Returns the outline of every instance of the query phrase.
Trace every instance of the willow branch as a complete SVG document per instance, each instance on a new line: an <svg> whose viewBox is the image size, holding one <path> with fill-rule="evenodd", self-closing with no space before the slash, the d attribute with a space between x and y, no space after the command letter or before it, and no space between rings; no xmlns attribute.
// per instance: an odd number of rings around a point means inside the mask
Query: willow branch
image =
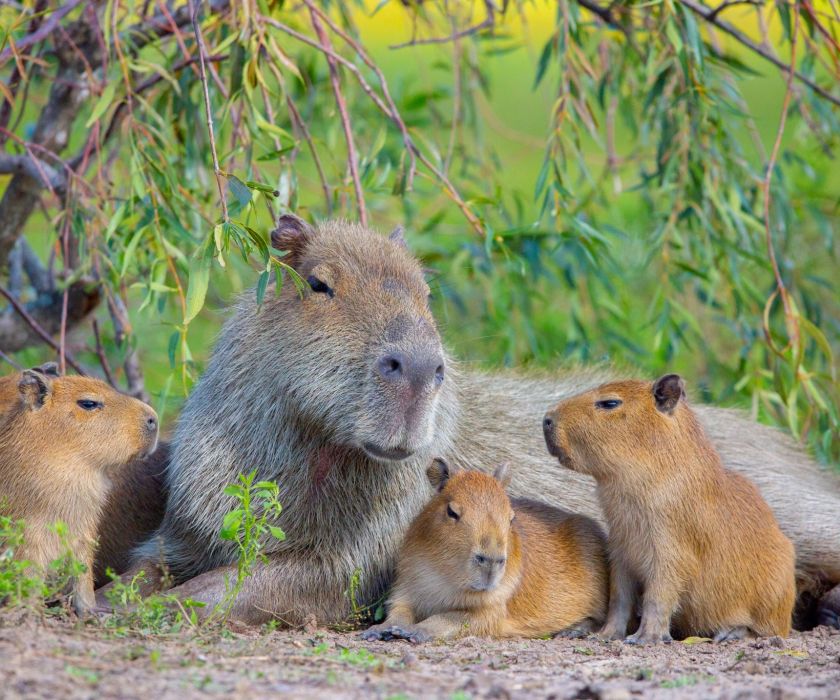
<svg viewBox="0 0 840 700"><path fill-rule="evenodd" d="M366 207L358 169L358 158L353 137L347 105L342 93L337 65L329 37L324 29L317 12L310 7L312 25L317 35L321 46L328 51L324 52L328 63L331 83L343 129L348 152L347 156L348 166L354 189L360 223L364 226L368 224Z"/></svg>
<svg viewBox="0 0 840 700"><path fill-rule="evenodd" d="M486 17L482 22L453 33L444 37L434 37L422 39L415 38L407 42L388 46L391 49L398 49L418 45L441 44L453 42L458 40L481 32L485 30L492 29L495 25L495 6L492 0L485 0L484 4L486 12Z"/></svg>
<svg viewBox="0 0 840 700"><path fill-rule="evenodd" d="M199 3L195 0L190 0L191 19L196 39L199 55L199 62L200 80L203 91L208 131L215 176L219 192L224 221L228 222L229 218L221 171L219 165L214 133L212 112L205 66L207 53L200 27L198 16Z"/></svg>

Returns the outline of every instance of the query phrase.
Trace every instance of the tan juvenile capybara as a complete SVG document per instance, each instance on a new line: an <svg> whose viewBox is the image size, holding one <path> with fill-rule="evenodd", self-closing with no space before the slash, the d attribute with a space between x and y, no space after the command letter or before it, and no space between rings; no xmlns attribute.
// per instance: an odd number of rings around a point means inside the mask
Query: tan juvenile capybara
<svg viewBox="0 0 840 700"><path fill-rule="evenodd" d="M445 462L437 459L429 469L429 480L438 491L410 526L398 558L396 582L388 602L387 620L361 633L366 640L404 638L417 643L433 639L449 639L464 635L499 637L540 637L564 631L576 634L592 632L604 622L609 587L604 535L596 521L533 501L509 498L505 490L510 480L506 466L500 467L493 476L477 471L451 471Z"/></svg>
<svg viewBox="0 0 840 700"><path fill-rule="evenodd" d="M93 561L99 520L115 471L133 459L153 451L157 442L158 426L156 413L145 403L119 393L102 381L80 376L58 376L56 364L50 364L0 378L0 513L25 522L24 545L15 555L41 571L68 550L88 568L73 584L71 595L74 608L81 615L94 606ZM66 524L69 541L63 542L52 528L58 520Z"/></svg>
<svg viewBox="0 0 840 700"><path fill-rule="evenodd" d="M544 417L544 431L549 452L568 468L593 476L609 530L611 586L609 617L601 635L610 638L624 638L638 595L642 598L640 627L626 641L636 643L671 641L671 626L681 635L711 635L718 641L754 634L788 636L795 599L794 549L756 487L748 479L724 468L715 449L685 398L683 379L671 373L654 382L624 381L609 383L561 402Z"/></svg>
<svg viewBox="0 0 840 700"><path fill-rule="evenodd" d="M287 534L285 542L266 541L267 559L245 583L231 616L255 624L273 617L292 622L342 620L351 610L346 592L358 569L358 603L371 604L382 596L392 578L399 546L411 520L424 506L429 492L425 471L432 458L442 456L454 466L479 469L509 461L518 465L512 496L534 498L569 511L601 518L592 478L559 467L546 452L540 425L547 405L610 380L610 372L580 369L542 374L459 369L443 348L427 299L429 291L420 264L397 237L382 236L357 224L331 220L314 227L292 215L283 215L271 241L309 286L302 296L288 280L278 296L269 291L260 307L253 291L242 296L225 325L203 375L184 405L173 440L166 481L169 492L166 514L157 535L141 548L132 571L153 566L161 554L178 586L173 593L212 604L222 598L237 557L236 544L218 539L219 524L235 502L222 491L241 472L257 469L257 479L277 480L284 509L279 524ZM840 485L779 430L759 424L737 411L699 405L695 411L726 465L755 482L796 547L803 583L840 584Z"/></svg>

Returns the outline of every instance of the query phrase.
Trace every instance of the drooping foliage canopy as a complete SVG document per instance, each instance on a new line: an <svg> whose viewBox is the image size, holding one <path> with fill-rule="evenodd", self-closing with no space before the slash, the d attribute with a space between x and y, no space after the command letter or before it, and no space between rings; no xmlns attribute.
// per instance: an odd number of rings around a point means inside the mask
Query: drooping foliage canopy
<svg viewBox="0 0 840 700"><path fill-rule="evenodd" d="M480 363L554 366L572 361L606 361L651 375L667 369L684 372L697 397L750 408L760 419L784 425L828 463L840 459L836 353L840 344L839 211L840 5L837 0L655 0L536 0L329 2L309 0L108 0L103 2L23 0L0 6L0 191L0 290L9 306L0 313L0 358L23 366L57 355L69 366L103 376L173 414L206 360L226 302L238 291L263 296L271 273L299 283L267 241L273 218L288 209L313 220L341 215L386 230L403 223L411 245L429 268L444 336L460 355Z"/></svg>

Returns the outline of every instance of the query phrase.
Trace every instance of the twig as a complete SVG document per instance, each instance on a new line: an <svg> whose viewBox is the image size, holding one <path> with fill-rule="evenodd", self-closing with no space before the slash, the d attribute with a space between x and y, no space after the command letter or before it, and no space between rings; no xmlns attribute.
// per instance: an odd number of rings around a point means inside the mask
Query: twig
<svg viewBox="0 0 840 700"><path fill-rule="evenodd" d="M773 244L770 221L771 199L770 191L773 172L780 148L793 91L793 81L796 74L795 66L800 22L800 15L797 2L793 7L794 23L791 38L791 53L789 70L779 124L762 186L764 199L764 218L766 245L777 288L768 301L768 307L777 293L780 296L785 314L787 329L790 336L790 345L797 349L799 342L799 323L791 304L788 292L780 271ZM764 330L769 344L775 350L769 328L766 323Z"/></svg>
<svg viewBox="0 0 840 700"><path fill-rule="evenodd" d="M406 191L412 191L416 168L416 157L411 146L411 138L388 88L388 84L382 71L378 65L369 55L361 45L339 27L326 13L321 10L310 0L304 0L307 6L318 13L334 32L346 42L375 74L379 82L386 102L390 110L390 117L401 133L402 138L409 155L409 166L406 178Z"/></svg>
<svg viewBox="0 0 840 700"><path fill-rule="evenodd" d="M229 221L229 217L220 167L216 148L211 105L210 100L205 65L207 53L198 19L199 3L195 0L189 0L191 17L199 53L199 61L200 79L203 90L205 107L214 172L219 192L224 222Z"/></svg>
<svg viewBox="0 0 840 700"><path fill-rule="evenodd" d="M50 15L50 18L42 24L38 30L25 37L15 44L18 51L22 50L48 37L57 27L60 20L64 17L84 0L71 0L66 5L58 9ZM11 47L0 52L0 63L6 61L13 53Z"/></svg>
<svg viewBox="0 0 840 700"><path fill-rule="evenodd" d="M348 166L354 189L359 219L362 226L367 226L368 222L364 196L358 170L358 158L352 133L351 125L346 103L342 94L336 61L332 55L332 48L330 40L320 21L318 13L310 6L311 21L322 48L331 50L325 53L329 68L331 83L343 129L348 152L347 156Z"/></svg>
<svg viewBox="0 0 840 700"><path fill-rule="evenodd" d="M796 70L793 66L789 66L764 47L757 44L740 31L731 25L714 17L715 11L694 0L679 0L684 6L711 24L728 34L741 44L754 52L780 69L786 72L790 70L793 76L820 96L840 107L840 97L833 95L806 76ZM577 1L583 4L582 0Z"/></svg>
<svg viewBox="0 0 840 700"><path fill-rule="evenodd" d="M100 331L97 319L93 319L92 325L96 346L96 353L107 381L110 385L116 389L120 388L115 381L108 362L101 339Z"/></svg>
<svg viewBox="0 0 840 700"><path fill-rule="evenodd" d="M0 358L8 364L19 371L23 369L21 365L16 362L9 356L0 349Z"/></svg>
<svg viewBox="0 0 840 700"><path fill-rule="evenodd" d="M423 39L414 38L410 41L388 46L393 50L417 45L440 44L452 42L480 32L486 29L492 29L495 25L495 6L492 0L485 0L486 16L484 20L478 24L466 28L444 37L434 37Z"/></svg>
<svg viewBox="0 0 840 700"><path fill-rule="evenodd" d="M126 307L119 294L107 290L107 304L114 328L115 334L115 341L119 347L128 344L128 338L131 333L131 327ZM137 353L135 349L127 345L125 360L123 366L126 375L127 393L148 403L149 396L145 388L144 378Z"/></svg>
<svg viewBox="0 0 840 700"><path fill-rule="evenodd" d="M342 56L321 45L309 37L270 17L262 16L261 20L301 42L313 47L332 57L353 74L366 94L370 97L376 107L390 119L396 123L395 116L364 78L356 66ZM477 234L483 237L485 233L483 225L479 219L471 210L447 176L438 169L419 149L409 135L409 146L422 164L428 168L430 172L438 178L444 186L447 194L457 205Z"/></svg>
<svg viewBox="0 0 840 700"><path fill-rule="evenodd" d="M12 307L18 314L40 338L57 352L61 352L59 346L55 341L26 310L20 302L6 289L0 285L0 294L4 296ZM65 351L65 359L67 363L81 375L87 375L69 351Z"/></svg>

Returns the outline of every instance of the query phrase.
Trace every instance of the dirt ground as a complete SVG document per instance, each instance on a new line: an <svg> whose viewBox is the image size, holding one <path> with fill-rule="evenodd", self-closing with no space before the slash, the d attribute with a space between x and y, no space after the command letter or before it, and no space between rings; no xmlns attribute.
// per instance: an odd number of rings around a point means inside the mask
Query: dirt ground
<svg viewBox="0 0 840 700"><path fill-rule="evenodd" d="M261 698L276 696L308 698L561 698L618 700L634 697L667 698L766 698L774 700L840 698L840 631L824 627L783 640L778 638L725 643L676 643L654 648L632 648L620 642L605 643L595 640L532 640L497 642L470 637L453 644L414 646L406 642L362 642L356 633L338 633L325 630L291 631L244 630L199 635L185 631L171 636L124 636L93 624L0 614L0 698L140 698L156 700L210 696Z"/></svg>

